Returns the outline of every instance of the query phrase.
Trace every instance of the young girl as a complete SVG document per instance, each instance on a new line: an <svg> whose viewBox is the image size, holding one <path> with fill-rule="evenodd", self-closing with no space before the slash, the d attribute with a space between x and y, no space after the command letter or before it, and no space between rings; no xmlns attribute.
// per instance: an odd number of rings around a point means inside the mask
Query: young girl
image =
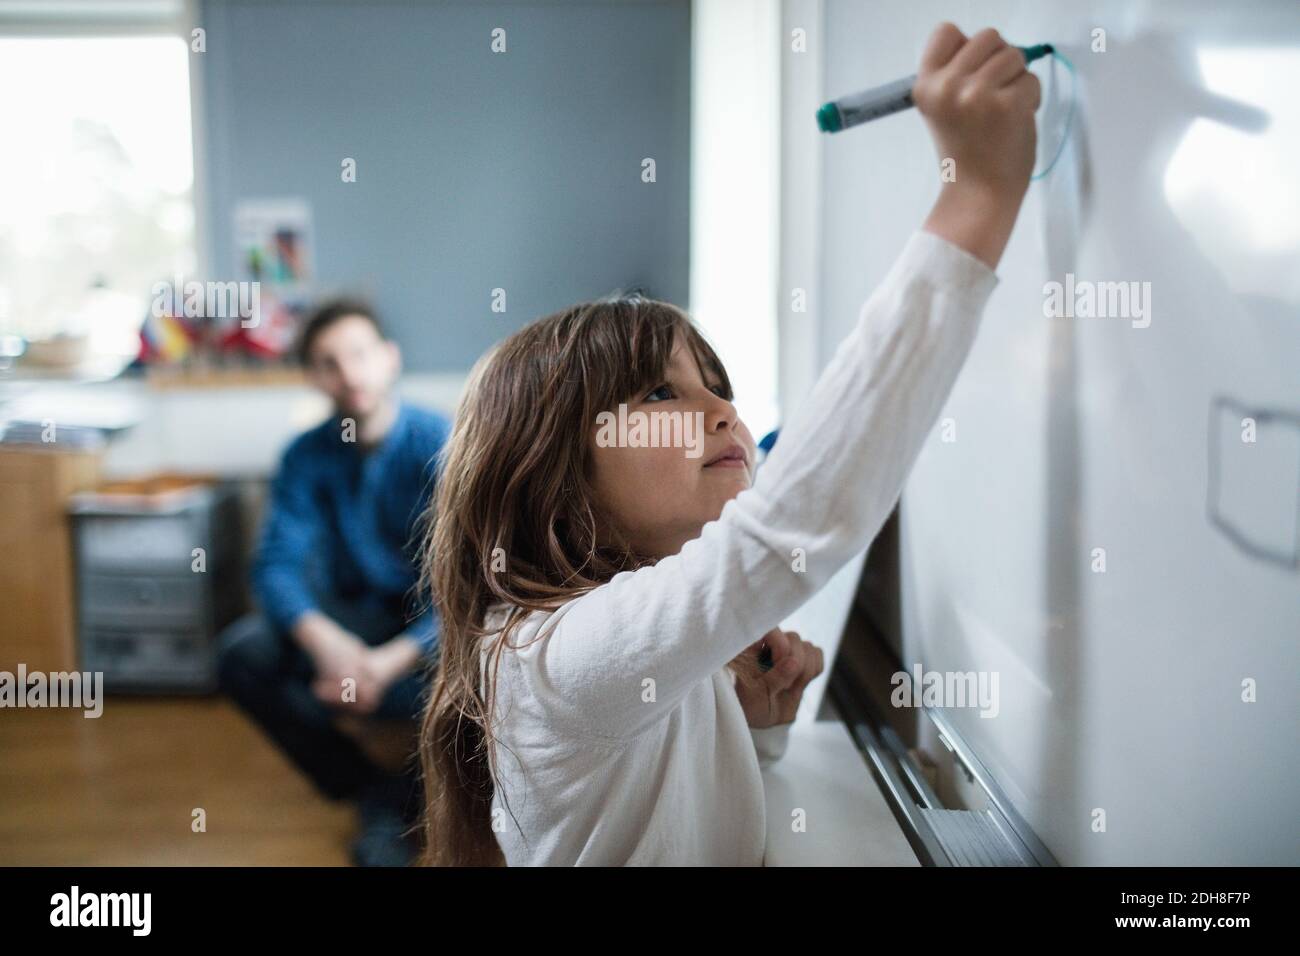
<svg viewBox="0 0 1300 956"><path fill-rule="evenodd" d="M914 95L942 158L956 158L957 182L945 183L925 226L912 237L753 482L754 442L731 403L731 387L721 362L686 316L671 305L635 298L579 305L533 323L498 346L475 370L457 418L440 482L424 570L442 616L440 663L420 742L427 792L426 861L435 864L762 864L766 837L760 761L778 757L804 685L823 668L820 651L776 627L870 542L887 516L963 362L1027 185L1033 157L1038 85L1018 52L991 30L967 38L947 23L934 32L923 55ZM624 446L598 439L598 416L626 404L626 414L668 412L703 423L702 449ZM774 666L765 673L755 659L765 638Z"/></svg>

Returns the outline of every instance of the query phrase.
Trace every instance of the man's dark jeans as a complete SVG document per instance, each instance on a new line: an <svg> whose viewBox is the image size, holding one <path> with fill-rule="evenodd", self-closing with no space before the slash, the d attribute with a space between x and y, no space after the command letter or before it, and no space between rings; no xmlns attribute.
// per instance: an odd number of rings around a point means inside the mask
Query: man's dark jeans
<svg viewBox="0 0 1300 956"><path fill-rule="evenodd" d="M333 799L356 799L381 787L398 796L408 817L421 807L418 762L413 752L403 778L396 780L367 757L355 741L333 724L340 711L319 700L311 690L315 667L309 655L287 634L275 630L261 614L251 614L231 624L220 636L217 653L220 686L306 774L323 794ZM321 611L372 646L385 642L405 629L405 619L399 606L359 604L335 600L321 601ZM428 675L422 663L389 687L379 707L371 716L383 719L420 719L428 691Z"/></svg>

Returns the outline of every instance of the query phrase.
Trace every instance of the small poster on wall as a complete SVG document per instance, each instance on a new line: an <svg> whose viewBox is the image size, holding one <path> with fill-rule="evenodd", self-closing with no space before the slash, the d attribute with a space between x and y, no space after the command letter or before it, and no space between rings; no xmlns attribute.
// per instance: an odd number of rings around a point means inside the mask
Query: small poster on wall
<svg viewBox="0 0 1300 956"><path fill-rule="evenodd" d="M234 214L237 270L241 282L257 283L258 317L233 332L241 351L264 358L282 357L292 346L300 319L307 309L314 269L312 256L314 247L310 204L305 199L283 198L279 199L247 199L236 203Z"/></svg>
<svg viewBox="0 0 1300 956"><path fill-rule="evenodd" d="M298 286L309 280L312 274L312 232L310 203L302 199L259 199L239 201L235 206L234 233L237 248L237 260L241 281L260 281L265 286Z"/></svg>

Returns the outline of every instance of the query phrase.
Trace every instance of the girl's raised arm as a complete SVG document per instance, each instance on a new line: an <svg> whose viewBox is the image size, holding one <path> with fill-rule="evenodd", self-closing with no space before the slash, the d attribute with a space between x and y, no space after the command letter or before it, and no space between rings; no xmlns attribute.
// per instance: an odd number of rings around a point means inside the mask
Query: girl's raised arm
<svg viewBox="0 0 1300 956"><path fill-rule="evenodd" d="M795 418L786 427L752 487L742 493L677 554L615 579L563 607L546 623L546 638L520 650L521 662L533 671L532 691L549 713L589 739L628 740L668 714L693 685L713 674L812 596L840 567L869 544L888 515L971 347L981 312L997 281L994 272L1027 186L1034 150L1033 116L1039 88L1017 51L990 30L967 39L947 23L934 33L923 57L914 94L942 157L957 158L957 182L946 183L924 228L913 234Z"/></svg>

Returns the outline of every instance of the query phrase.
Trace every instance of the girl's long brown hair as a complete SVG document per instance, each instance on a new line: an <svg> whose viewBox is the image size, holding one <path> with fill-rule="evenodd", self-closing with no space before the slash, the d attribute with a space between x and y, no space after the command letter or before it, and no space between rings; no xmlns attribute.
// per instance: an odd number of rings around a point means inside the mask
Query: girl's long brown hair
<svg viewBox="0 0 1300 956"><path fill-rule="evenodd" d="M533 322L501 343L475 366L460 405L429 512L420 581L441 615L439 658L420 733L420 755L425 785L425 865L500 865L504 862L491 825L491 805L496 778L495 741L490 714L500 656L518 625L532 611L552 609L648 560L619 545L618 530L601 518L589 479L590 450L597 414L659 384L678 336L691 348L701 369L717 377L730 399L732 389L720 360L684 312L669 304L634 295L580 304ZM480 647L490 633L485 691L480 695ZM493 605L505 605L504 619L487 628L486 616Z"/></svg>

